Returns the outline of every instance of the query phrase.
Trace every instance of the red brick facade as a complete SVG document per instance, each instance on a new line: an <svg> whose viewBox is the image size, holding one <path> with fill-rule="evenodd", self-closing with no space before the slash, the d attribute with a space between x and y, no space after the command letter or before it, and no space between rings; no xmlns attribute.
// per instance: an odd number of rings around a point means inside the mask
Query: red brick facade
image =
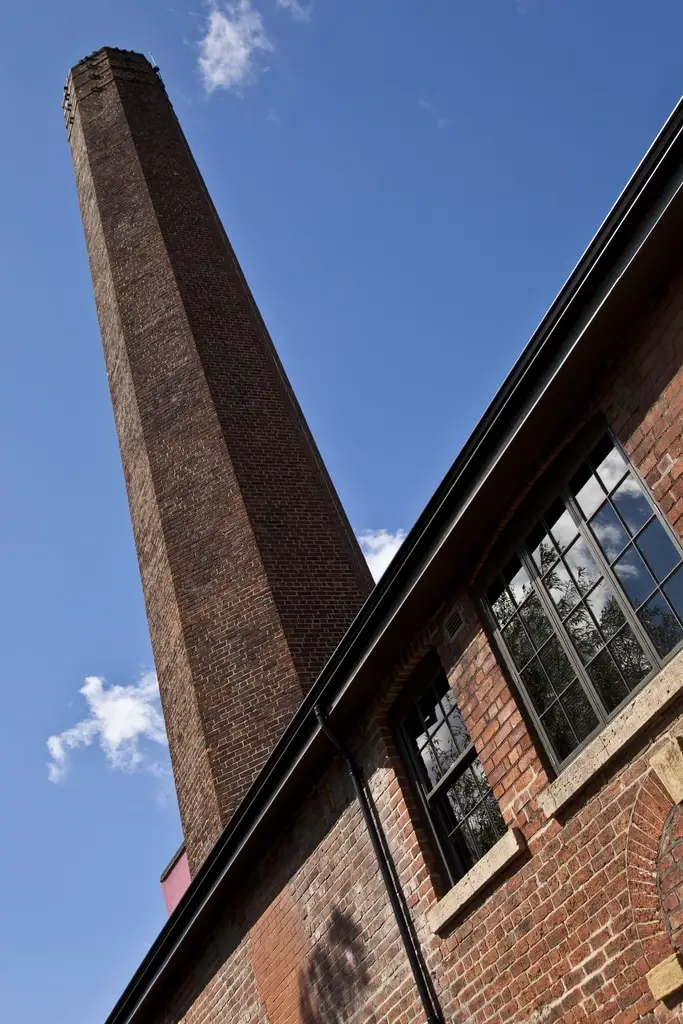
<svg viewBox="0 0 683 1024"><path fill-rule="evenodd" d="M201 863L370 590L370 575L178 124L162 84L148 61L140 55L105 49L73 68L66 91L67 121L117 427L186 844L192 871Z"/></svg>
<svg viewBox="0 0 683 1024"><path fill-rule="evenodd" d="M353 738L353 748L365 771L448 1024L518 1024L683 1021L683 1010L653 999L646 973L674 951L669 935L681 895L681 815L671 816L671 801L648 765L648 751L683 715L681 701L647 729L556 818L545 818L536 799L550 780L500 663L477 618L476 605L455 579L452 593L466 610L466 623L455 644L444 642L439 620L430 623L408 644L392 675ZM163 1024L207 1024L224 1020L276 1024L422 1024L424 1017L359 812L351 796L342 763L334 764L228 913L223 961L209 959L184 981L182 995L170 995ZM425 915L443 892L387 722L387 712L423 652L436 645L508 826L522 829L529 852L489 886L440 937L431 932ZM585 413L599 406L680 532L683 454L683 280L677 279L610 372L610 383L587 402ZM660 891L668 902L665 916Z"/></svg>
<svg viewBox="0 0 683 1024"><path fill-rule="evenodd" d="M683 886L683 823L649 758L662 739L683 728L683 695L671 700L659 715L646 720L556 814L543 810L553 775L479 609L480 574L499 537L493 537L471 560L480 569L460 575L454 563L436 615L426 611L420 628L396 650L393 667L346 737L362 769L405 896L424 959L447 1024L646 1024L683 1022L683 1007L675 997L660 1002L652 993L646 974L679 948ZM146 1024L424 1024L425 1017L368 835L344 765L339 757L324 771L298 809L269 833L269 852L243 872L184 969L167 978L155 998L124 1019ZM181 759L201 754L202 664L211 667L223 640L211 631L224 621L213 596L205 616L189 624L173 591L172 556L182 560L184 517L165 529L166 547L159 543L164 510L155 491L165 457L181 461L188 441L173 436L174 413L169 424L168 450L145 443L144 410L154 410L154 393L143 393L148 374L162 380L166 401L180 383L162 363L159 347L126 348L117 316L148 330L160 309L144 309L148 289L135 293L135 306L116 308L117 285L111 247L103 245L109 207L103 194L93 197L98 153L81 141L89 119L108 117L124 160L132 158L123 118L127 85L121 83L122 105L103 106L83 90L73 143L105 343L115 403L147 596L154 592L151 621L162 680L169 664L175 674L163 700L179 775L182 819L199 831L201 815L214 813L198 792L183 791ZM390 727L391 709L423 656L435 647L507 825L523 837L526 849L436 933L429 915L447 889ZM598 412L618 437L680 538L683 531L683 272L661 283L649 307L620 339L617 354L576 398L564 445L540 454L533 473L518 481L501 533L581 430ZM220 380L212 385L210 332L204 379L189 374L177 401L201 409L202 422L186 470L198 465L196 487L208 489L206 508L225 501L231 526L244 522L245 507L235 504L233 470L219 444L226 429L216 409ZM253 568L235 614L263 614L244 644L275 628L277 601ZM135 239L160 275L167 263L147 200L140 200ZM454 641L443 638L443 616L457 598L465 621ZM180 330L165 340L165 361L188 359ZM148 186L163 208L174 188L164 176ZM189 667L194 644L206 644L205 629L212 637L206 661ZM261 538L256 527L243 542L255 561ZM296 701L291 692L274 724L276 733ZM683 653L664 671L683 679ZM176 312L179 292L168 278L168 301ZM198 288L187 266L186 299ZM291 635L284 625L273 649ZM194 315L212 316L210 302ZM152 417L146 428L163 429Z"/></svg>

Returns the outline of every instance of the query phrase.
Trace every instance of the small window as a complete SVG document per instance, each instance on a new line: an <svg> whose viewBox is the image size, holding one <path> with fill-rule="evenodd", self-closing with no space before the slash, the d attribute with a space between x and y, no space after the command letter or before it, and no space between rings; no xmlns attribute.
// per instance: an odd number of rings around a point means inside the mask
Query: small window
<svg viewBox="0 0 683 1024"><path fill-rule="evenodd" d="M547 510L487 591L486 602L497 638L554 766L559 769L579 751L682 644L683 638L683 550L618 445L608 435L601 440Z"/></svg>
<svg viewBox="0 0 683 1024"><path fill-rule="evenodd" d="M410 692L411 700L398 721L400 737L416 787L432 833L441 854L450 884L462 877L495 843L507 830L444 672L436 658L430 657L419 672L419 684Z"/></svg>

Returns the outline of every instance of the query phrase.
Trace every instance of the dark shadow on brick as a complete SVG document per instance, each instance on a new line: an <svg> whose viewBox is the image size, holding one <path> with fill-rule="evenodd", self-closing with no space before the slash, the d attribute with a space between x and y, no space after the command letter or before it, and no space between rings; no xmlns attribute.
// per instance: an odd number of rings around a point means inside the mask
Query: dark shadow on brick
<svg viewBox="0 0 683 1024"><path fill-rule="evenodd" d="M336 907L332 912L325 936L316 946L299 978L301 1024L341 1024L349 1019L349 1015L369 983L369 975L365 966L366 952L359 926ZM374 1015L367 1022L373 1024Z"/></svg>

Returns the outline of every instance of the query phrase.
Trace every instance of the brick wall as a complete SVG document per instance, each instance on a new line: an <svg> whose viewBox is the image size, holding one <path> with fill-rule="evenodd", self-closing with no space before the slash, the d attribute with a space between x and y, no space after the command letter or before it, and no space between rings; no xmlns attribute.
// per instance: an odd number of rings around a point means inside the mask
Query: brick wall
<svg viewBox="0 0 683 1024"><path fill-rule="evenodd" d="M185 840L192 871L203 860L371 588L370 575L180 129L160 79L144 56L105 48L74 68L67 87L68 127L106 361Z"/></svg>
<svg viewBox="0 0 683 1024"><path fill-rule="evenodd" d="M454 642L444 642L438 616L411 639L350 742L366 774L448 1024L584 1024L683 1022L682 1006L654 1002L644 975L678 945L683 856L681 817L648 765L648 753L666 732L683 725L683 702L679 701L647 729L555 819L545 819L536 798L549 779L508 680L479 621L469 581L453 580L453 592L443 596L446 609L457 595L465 614L465 625ZM212 1024L226 1020L250 1024L420 1024L424 1020L358 808L341 764L335 762L252 876L198 964L169 1003L161 1024ZM444 889L387 723L388 711L414 667L436 645L507 824L521 829L529 851L462 913L440 938L430 932L426 915ZM682 533L683 457L683 275L670 286L624 346L597 389L577 410L577 426L600 408L678 530Z"/></svg>

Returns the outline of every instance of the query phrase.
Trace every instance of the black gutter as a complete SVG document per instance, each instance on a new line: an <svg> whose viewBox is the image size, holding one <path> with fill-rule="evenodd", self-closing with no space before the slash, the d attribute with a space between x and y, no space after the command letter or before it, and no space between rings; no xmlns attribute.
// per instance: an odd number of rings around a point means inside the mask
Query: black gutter
<svg viewBox="0 0 683 1024"><path fill-rule="evenodd" d="M352 782L355 794L367 829L382 878L428 1024L443 1024L443 1018L436 996L405 901L397 871L389 850L377 813L366 790L361 770L346 747L333 731L320 705L315 705L314 713L322 731L343 758Z"/></svg>
<svg viewBox="0 0 683 1024"><path fill-rule="evenodd" d="M659 134L447 474L318 678L171 918L167 922L105 1024L128 1024L137 1019L137 1014L188 939L199 931L210 901L246 849L265 817L293 778L300 763L322 733L314 712L315 705L323 701L332 715L340 697L392 619L396 609L406 599L432 553L432 549L467 496L467 488L478 474L486 471L496 444L504 443L521 403L531 399L554 351L562 342L562 330L573 311L587 309L595 292L595 279L601 280L619 264L628 245L634 245L647 212L654 209L671 186L672 166L678 175L683 161L683 104L681 100Z"/></svg>

